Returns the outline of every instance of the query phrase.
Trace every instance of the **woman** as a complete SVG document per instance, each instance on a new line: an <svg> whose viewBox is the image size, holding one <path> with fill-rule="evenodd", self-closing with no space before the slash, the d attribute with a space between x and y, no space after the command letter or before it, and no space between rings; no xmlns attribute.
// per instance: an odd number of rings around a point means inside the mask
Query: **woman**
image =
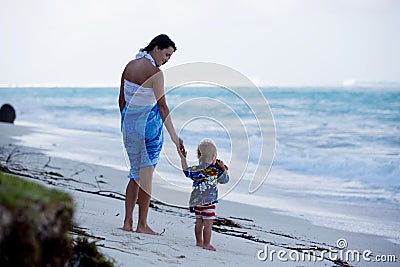
<svg viewBox="0 0 400 267"><path fill-rule="evenodd" d="M177 135L172 122L164 93L164 81L163 74L159 67L167 62L176 50L175 43L166 35L162 34L155 37L145 48L141 49L135 60L130 61L126 66L122 74L119 99L119 106L121 113L121 127L125 146L131 166L130 173L130 180L126 188L125 215L123 230L132 231L133 217L133 210L137 200L139 199L139 214L136 232L159 235L147 225L147 218L152 186L152 178L155 167L158 161L163 141L163 122L177 149L184 150L183 142Z"/></svg>

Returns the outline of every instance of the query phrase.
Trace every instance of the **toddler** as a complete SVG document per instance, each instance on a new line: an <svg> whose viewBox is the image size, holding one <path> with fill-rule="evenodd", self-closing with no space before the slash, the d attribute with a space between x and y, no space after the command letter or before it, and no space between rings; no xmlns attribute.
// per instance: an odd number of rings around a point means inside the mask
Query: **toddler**
<svg viewBox="0 0 400 267"><path fill-rule="evenodd" d="M186 159L187 153L185 150L179 152L181 159L182 168L185 176L191 178L193 181L192 191L189 202L190 211L195 213L196 219L195 229L196 245L208 250L217 251L211 244L210 245L213 221L215 217L215 205L218 201L218 194L217 183L224 184L229 182L228 169L224 162L217 159L217 149L213 142L205 140L198 145L197 152L199 163L197 166L188 167Z"/></svg>

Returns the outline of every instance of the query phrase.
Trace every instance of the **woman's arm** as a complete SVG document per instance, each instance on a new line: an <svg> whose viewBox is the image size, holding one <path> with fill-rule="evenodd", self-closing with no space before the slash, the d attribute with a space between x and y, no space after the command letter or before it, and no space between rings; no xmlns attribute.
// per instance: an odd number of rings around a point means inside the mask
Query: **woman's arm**
<svg viewBox="0 0 400 267"><path fill-rule="evenodd" d="M161 117L168 132L173 142L178 146L183 146L183 143L181 139L177 135L172 122L169 109L167 105L164 93L164 80L163 73L160 71L152 77L152 82L155 95L157 101L158 107Z"/></svg>
<svg viewBox="0 0 400 267"><path fill-rule="evenodd" d="M122 111L126 104L124 96L124 72L126 71L124 71L121 77L120 89L119 98L119 105L120 113L122 113Z"/></svg>

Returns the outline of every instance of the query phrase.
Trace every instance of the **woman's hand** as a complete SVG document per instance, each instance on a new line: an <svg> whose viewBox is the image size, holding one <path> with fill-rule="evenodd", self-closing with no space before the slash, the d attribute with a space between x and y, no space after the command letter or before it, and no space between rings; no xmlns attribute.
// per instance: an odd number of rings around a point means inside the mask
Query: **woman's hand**
<svg viewBox="0 0 400 267"><path fill-rule="evenodd" d="M181 159L186 159L187 153L187 152L184 147L182 148L177 148L178 153Z"/></svg>
<svg viewBox="0 0 400 267"><path fill-rule="evenodd" d="M175 144L179 155L182 159L182 157L186 158L187 154L187 150L186 152L183 142L183 140L182 139L178 137L176 141L174 141Z"/></svg>
<svg viewBox="0 0 400 267"><path fill-rule="evenodd" d="M177 151L181 159L182 170L184 171L188 170L188 166L186 158L187 154L187 152L183 144L183 140L179 138L179 139L176 145L177 149Z"/></svg>

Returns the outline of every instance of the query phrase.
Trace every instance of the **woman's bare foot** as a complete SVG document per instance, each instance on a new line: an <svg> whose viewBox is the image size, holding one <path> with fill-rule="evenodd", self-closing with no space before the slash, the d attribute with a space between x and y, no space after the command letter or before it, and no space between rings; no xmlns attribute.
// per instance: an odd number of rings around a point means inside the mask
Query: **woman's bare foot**
<svg viewBox="0 0 400 267"><path fill-rule="evenodd" d="M147 227L140 227L138 224L136 231L137 233L141 233L155 235L159 235L161 234L154 231L147 225L145 226Z"/></svg>
<svg viewBox="0 0 400 267"><path fill-rule="evenodd" d="M121 229L125 231L133 231L133 223L132 221L128 222L124 221L124 224L122 228Z"/></svg>
<svg viewBox="0 0 400 267"><path fill-rule="evenodd" d="M125 231L133 231L132 227L131 227L124 225L121 229Z"/></svg>
<svg viewBox="0 0 400 267"><path fill-rule="evenodd" d="M216 248L209 244L210 245L203 245L203 249L211 250L212 251L216 251Z"/></svg>
<svg viewBox="0 0 400 267"><path fill-rule="evenodd" d="M203 242L196 242L196 246L201 247L203 247Z"/></svg>

